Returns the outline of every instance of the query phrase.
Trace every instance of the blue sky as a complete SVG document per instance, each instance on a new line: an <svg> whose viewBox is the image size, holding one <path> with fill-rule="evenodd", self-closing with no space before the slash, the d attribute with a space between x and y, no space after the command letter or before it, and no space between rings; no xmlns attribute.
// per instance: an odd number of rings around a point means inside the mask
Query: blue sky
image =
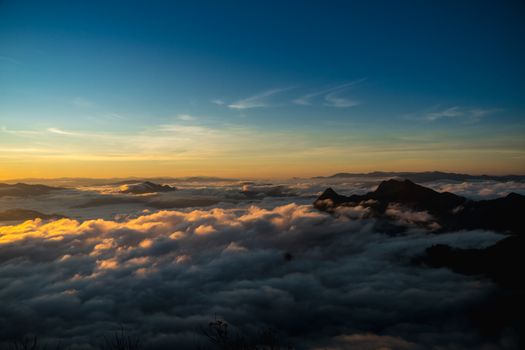
<svg viewBox="0 0 525 350"><path fill-rule="evenodd" d="M396 170L442 170L497 173L525 171L525 113L525 5L519 1L251 1L140 1L3 1L0 5L0 163L7 169L0 177L31 175L75 175L75 168L121 170L120 175L154 175L143 171L145 162L159 175L231 174L254 175L262 170L255 167L282 167L280 171L265 171L267 176L289 176L337 171ZM89 176L109 175L95 170ZM313 161L319 169L307 170ZM148 144L138 147L137 139ZM277 152L281 160L271 159Z"/></svg>

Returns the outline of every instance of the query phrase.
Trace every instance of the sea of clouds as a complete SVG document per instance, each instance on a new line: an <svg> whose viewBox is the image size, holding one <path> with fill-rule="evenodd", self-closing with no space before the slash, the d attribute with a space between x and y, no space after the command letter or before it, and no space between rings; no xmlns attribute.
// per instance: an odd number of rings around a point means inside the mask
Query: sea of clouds
<svg viewBox="0 0 525 350"><path fill-rule="evenodd" d="M0 198L2 208L23 208L65 214L68 218L51 221L34 220L3 224L0 229L0 340L33 333L52 345L58 341L78 349L96 348L104 337L123 326L141 338L146 349L192 349L208 343L199 330L215 319L226 320L234 330L250 336L267 327L275 329L282 341L300 349L514 349L517 335L508 330L488 337L479 332L470 317L497 288L490 280L476 276L463 276L446 269L432 269L414 265L411 260L433 244L443 243L466 248L484 248L503 238L500 234L483 231L452 232L438 235L432 233L433 217L425 212L412 212L394 205L386 211L394 224L404 230L388 230L363 207L342 208L332 215L314 209L310 202L329 185L344 194L363 193L375 189L377 180L332 182L298 180L279 183L237 183L173 184L179 190L171 193L140 195L121 194L114 185L76 188L31 198ZM512 191L524 193L523 183L453 183L437 182L424 185L475 198L492 198ZM150 203L178 202L177 208L159 209ZM184 200L209 200L185 207Z"/></svg>

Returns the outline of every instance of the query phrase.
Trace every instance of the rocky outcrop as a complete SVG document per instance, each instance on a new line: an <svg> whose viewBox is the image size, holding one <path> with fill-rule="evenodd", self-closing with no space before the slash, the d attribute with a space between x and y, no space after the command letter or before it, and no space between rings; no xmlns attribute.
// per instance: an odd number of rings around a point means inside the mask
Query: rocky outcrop
<svg viewBox="0 0 525 350"><path fill-rule="evenodd" d="M416 184L409 180L396 180L392 179L382 182L375 191L362 195L342 196L329 187L318 197L314 204L317 209L330 212L341 206L354 206L359 205L372 207L377 215L382 215L391 204L399 204L412 210L425 211L432 215L437 221L443 230L482 229L517 234L523 231L524 225L522 216L525 211L525 196L513 192L505 197L491 200L471 201L464 197L447 192L438 192L420 185Z"/></svg>

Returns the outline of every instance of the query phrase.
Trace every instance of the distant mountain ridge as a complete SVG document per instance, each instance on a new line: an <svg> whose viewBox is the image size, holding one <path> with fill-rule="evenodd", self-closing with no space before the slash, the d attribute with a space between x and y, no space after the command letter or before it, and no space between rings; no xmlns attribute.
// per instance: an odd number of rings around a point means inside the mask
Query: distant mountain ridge
<svg viewBox="0 0 525 350"><path fill-rule="evenodd" d="M53 191L63 190L66 188L46 186L48 185L18 183L14 184L10 184L0 183L0 197L7 196L24 197L47 194Z"/></svg>
<svg viewBox="0 0 525 350"><path fill-rule="evenodd" d="M44 184L54 186L63 186L67 187L84 186L93 186L116 185L129 184L149 181L157 183L190 182L235 182L240 181L240 179L203 176L179 177L134 177L113 178L92 178L72 177L50 178L27 178L3 180L4 183L9 184L19 183L36 184Z"/></svg>
<svg viewBox="0 0 525 350"><path fill-rule="evenodd" d="M482 180L489 181L487 180L500 181L525 181L525 175L504 175L500 176L492 175L475 175L456 173L452 173L436 171L420 172L390 172L374 171L376 172L362 173L339 173L329 176L317 176L312 179L329 179L352 178L376 178L380 179L395 178L399 178L408 179L414 182L426 182L442 180L464 181L473 180Z"/></svg>
<svg viewBox="0 0 525 350"><path fill-rule="evenodd" d="M166 185L158 184L148 181L143 182L130 184L125 184L120 187L120 193L137 194L142 194L162 192L169 192L176 191L177 188Z"/></svg>
<svg viewBox="0 0 525 350"><path fill-rule="evenodd" d="M10 210L0 211L0 221L19 221L32 220L38 218L45 220L66 218L66 216L59 214L54 213L52 214L45 214L34 210L20 209L8 209Z"/></svg>
<svg viewBox="0 0 525 350"><path fill-rule="evenodd" d="M317 209L330 212L341 206L355 206L360 205L370 208L375 215L384 216L389 206L393 204L400 204L412 210L425 211L434 216L443 230L480 229L492 230L514 234L521 233L524 227L522 215L525 211L525 196L515 193L511 193L505 197L490 200L472 201L464 197L447 192L438 192L415 183L409 180L399 180L392 179L382 182L375 191L362 195L356 195L346 196L340 195L331 188L326 189L313 204Z"/></svg>

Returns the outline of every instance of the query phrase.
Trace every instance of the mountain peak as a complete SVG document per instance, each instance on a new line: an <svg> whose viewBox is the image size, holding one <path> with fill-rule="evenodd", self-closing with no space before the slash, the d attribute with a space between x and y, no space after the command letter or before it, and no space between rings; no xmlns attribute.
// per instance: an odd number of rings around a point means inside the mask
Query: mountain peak
<svg viewBox="0 0 525 350"><path fill-rule="evenodd" d="M318 200L322 200L331 199L339 197L339 193L338 195L337 192L330 187L329 186L318 198Z"/></svg>
<svg viewBox="0 0 525 350"><path fill-rule="evenodd" d="M120 186L120 193L137 194L143 194L159 192L169 192L174 191L177 189L168 185L157 184L149 181L139 183L131 184L127 184Z"/></svg>
<svg viewBox="0 0 525 350"><path fill-rule="evenodd" d="M378 193L389 193L409 190L410 189L426 189L425 187L418 185L411 181L407 179L390 179L388 180L382 181L378 187L375 192Z"/></svg>
<svg viewBox="0 0 525 350"><path fill-rule="evenodd" d="M507 199L514 200L525 200L525 196L522 195L514 192L510 192L506 197Z"/></svg>
<svg viewBox="0 0 525 350"><path fill-rule="evenodd" d="M406 204L410 204L418 208L429 210L431 212L446 212L451 210L464 202L465 198L451 193L445 192L441 193L434 190L417 184L407 179L401 180L391 179L386 181L381 182L376 191L371 193L371 198L378 200L384 200Z"/></svg>
<svg viewBox="0 0 525 350"><path fill-rule="evenodd" d="M314 202L314 206L320 210L330 211L339 206L354 206L359 204L369 206L368 201L372 200L375 212L382 216L391 204L399 204L412 210L425 211L432 215L442 228L455 229L481 229L494 230L502 232L517 233L522 232L522 214L525 207L525 196L515 193L511 193L504 197L490 200L469 201L464 197L447 192L438 192L426 187L417 184L409 180L390 179L380 183L376 190L363 195L346 196L337 194L332 188L327 188L319 198ZM459 207L464 210L455 211Z"/></svg>

